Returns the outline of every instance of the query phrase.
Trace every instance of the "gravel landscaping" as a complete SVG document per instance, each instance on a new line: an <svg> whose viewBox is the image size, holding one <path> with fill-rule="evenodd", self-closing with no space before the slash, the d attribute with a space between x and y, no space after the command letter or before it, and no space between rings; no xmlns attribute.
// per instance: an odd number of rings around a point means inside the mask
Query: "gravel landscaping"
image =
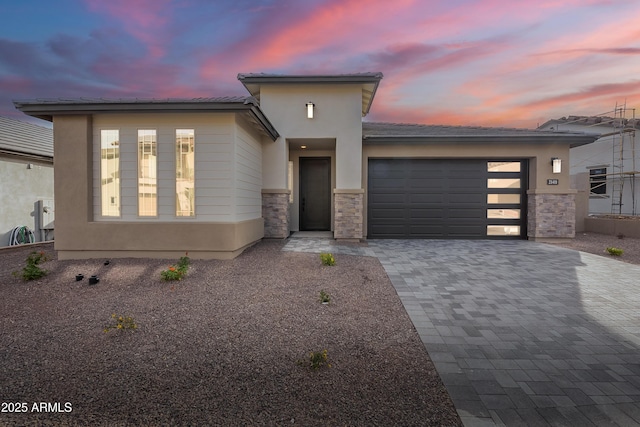
<svg viewBox="0 0 640 427"><path fill-rule="evenodd" d="M162 281L161 272L179 260L126 259L58 261L52 244L0 250L0 358L2 365L0 372L0 426L50 425L115 426L138 425L253 425L455 426L462 425L427 353L380 263L374 258L337 255L335 267L323 266L317 254L282 252L283 241L264 241L254 246L233 261L192 261L184 280ZM640 264L640 240L585 232L559 245L609 257L604 248L614 246L625 250L619 261ZM25 267L25 259L33 251L42 251L51 259L41 264L49 275L27 283L11 273ZM113 314L133 317L137 330L103 330L114 323ZM326 350L331 367L309 368L309 352ZM321 289L331 295L331 303L323 306L319 300ZM95 273L101 281L92 287L86 279ZM84 280L75 281L78 273L84 274Z"/></svg>
<svg viewBox="0 0 640 427"><path fill-rule="evenodd" d="M323 266L317 254L281 253L282 241L263 241L232 261L192 261L186 277L182 281L164 282L159 274L179 260L115 259L104 265L105 260L57 261L51 244L0 250L0 331L0 395L4 410L26 410L21 413L0 412L0 425L123 425L324 425L391 426L460 425L460 420L418 336L381 265L373 258L337 255L335 267ZM50 272L41 279L25 282L11 274L25 266L25 260L32 250L43 251L52 259L41 266ZM132 316L138 329L104 331L113 321L112 314ZM309 363L309 352L327 349L329 367L314 370L300 363ZM322 289L331 295L331 304L322 305L318 297ZM89 286L87 277L97 274L100 283ZM79 282L74 278L79 272L86 276Z"/></svg>

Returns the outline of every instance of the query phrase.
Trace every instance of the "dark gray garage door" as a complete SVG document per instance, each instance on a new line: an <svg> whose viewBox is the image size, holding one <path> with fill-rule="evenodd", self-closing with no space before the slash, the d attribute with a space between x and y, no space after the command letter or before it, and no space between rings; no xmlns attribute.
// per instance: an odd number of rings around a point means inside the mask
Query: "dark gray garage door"
<svg viewBox="0 0 640 427"><path fill-rule="evenodd" d="M395 159L369 159L368 172L368 238L521 238L526 235L526 161L501 160Z"/></svg>

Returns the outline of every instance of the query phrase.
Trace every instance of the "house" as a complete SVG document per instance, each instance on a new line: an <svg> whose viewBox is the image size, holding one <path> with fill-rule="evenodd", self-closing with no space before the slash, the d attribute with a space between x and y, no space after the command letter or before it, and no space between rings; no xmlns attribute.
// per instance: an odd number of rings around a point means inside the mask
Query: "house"
<svg viewBox="0 0 640 427"><path fill-rule="evenodd" d="M513 129L364 123L362 119L369 112L382 77L381 72L331 75L238 74L238 79L250 95L236 98L159 99L68 99L15 101L16 108L29 115L53 122L56 158L55 173L57 213L56 246L60 258L121 257L137 256L174 258L188 252L192 258L231 258L262 238L285 238L297 230L331 230L336 239L391 238L492 238L545 239L574 237L574 191L570 189L567 168L553 174L551 158L568 161L570 148L593 142L594 137L582 134Z"/></svg>
<svg viewBox="0 0 640 427"><path fill-rule="evenodd" d="M13 244L35 242L53 239L54 186L53 177L53 129L5 117L0 117L0 188L0 248Z"/></svg>
<svg viewBox="0 0 640 427"><path fill-rule="evenodd" d="M570 174L576 183L583 182L588 190L588 214L595 214L640 215L640 146L636 147L636 131L640 129L640 119L627 119L622 111L617 117L597 116L592 117L582 116L571 116L547 121L538 129L553 131L567 131L595 133L600 136L595 143L571 148Z"/></svg>

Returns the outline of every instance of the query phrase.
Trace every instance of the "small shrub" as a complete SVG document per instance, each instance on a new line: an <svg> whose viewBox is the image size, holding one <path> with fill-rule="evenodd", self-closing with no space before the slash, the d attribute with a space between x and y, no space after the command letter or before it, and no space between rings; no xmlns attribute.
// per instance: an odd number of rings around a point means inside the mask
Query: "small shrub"
<svg viewBox="0 0 640 427"><path fill-rule="evenodd" d="M610 255L616 256L620 256L624 253L623 249L612 247L607 247L606 250Z"/></svg>
<svg viewBox="0 0 640 427"><path fill-rule="evenodd" d="M111 324L104 328L104 332L107 333L112 329L119 330L134 330L138 328L132 316L124 316L113 313L111 316L112 321Z"/></svg>
<svg viewBox="0 0 640 427"><path fill-rule="evenodd" d="M334 256L330 253L321 253L320 256L321 260L323 265L331 266L335 265L335 260Z"/></svg>
<svg viewBox="0 0 640 427"><path fill-rule="evenodd" d="M319 296L320 302L328 304L330 302L331 298L330 294L329 294L323 290L321 290Z"/></svg>
<svg viewBox="0 0 640 427"><path fill-rule="evenodd" d="M22 270L22 272L12 272L15 277L19 276L26 281L38 279L45 276L47 273L47 271L41 268L39 264L48 260L44 252L33 252L26 258L26 266Z"/></svg>
<svg viewBox="0 0 640 427"><path fill-rule="evenodd" d="M299 365L309 367L310 369L317 370L325 366L331 369L331 365L328 360L328 353L326 349L320 351L316 351L310 352L307 359L299 360L298 363Z"/></svg>
<svg viewBox="0 0 640 427"><path fill-rule="evenodd" d="M186 275L188 268L190 264L190 260L187 253L185 256L181 257L176 265L169 266L167 270L163 270L161 273L161 278L166 281L180 280Z"/></svg>

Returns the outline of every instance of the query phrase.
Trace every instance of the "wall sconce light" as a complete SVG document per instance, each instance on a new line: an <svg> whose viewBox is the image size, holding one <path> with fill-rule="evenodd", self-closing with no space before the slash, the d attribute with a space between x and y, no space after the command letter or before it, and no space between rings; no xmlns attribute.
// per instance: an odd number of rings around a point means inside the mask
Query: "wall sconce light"
<svg viewBox="0 0 640 427"><path fill-rule="evenodd" d="M314 112L315 104L311 102L309 102L306 104L307 112L307 118L311 119L314 118Z"/></svg>
<svg viewBox="0 0 640 427"><path fill-rule="evenodd" d="M555 157L551 159L552 169L553 167L553 173L556 174L561 173L561 165L562 163L561 159Z"/></svg>

